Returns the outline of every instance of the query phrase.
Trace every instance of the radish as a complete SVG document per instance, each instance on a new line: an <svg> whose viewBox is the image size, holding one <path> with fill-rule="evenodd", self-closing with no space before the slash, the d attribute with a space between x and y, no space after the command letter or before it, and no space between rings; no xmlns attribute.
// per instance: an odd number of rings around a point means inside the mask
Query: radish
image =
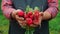
<svg viewBox="0 0 60 34"><path fill-rule="evenodd" d="M27 24L29 27L32 23L32 19L30 18L26 18Z"/></svg>
<svg viewBox="0 0 60 34"><path fill-rule="evenodd" d="M17 13L19 17L23 17L24 16L24 12L22 10Z"/></svg>

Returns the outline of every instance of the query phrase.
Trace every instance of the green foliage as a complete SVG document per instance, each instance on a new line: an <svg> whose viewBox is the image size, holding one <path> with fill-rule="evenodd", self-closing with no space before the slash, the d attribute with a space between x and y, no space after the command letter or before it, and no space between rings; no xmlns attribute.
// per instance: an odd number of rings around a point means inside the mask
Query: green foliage
<svg viewBox="0 0 60 34"><path fill-rule="evenodd" d="M60 30L60 13L55 17L57 18L52 19L49 24L49 25L50 30L49 28L50 32L55 33L57 32L57 34L59 34ZM52 31L53 31L54 32L52 32Z"/></svg>

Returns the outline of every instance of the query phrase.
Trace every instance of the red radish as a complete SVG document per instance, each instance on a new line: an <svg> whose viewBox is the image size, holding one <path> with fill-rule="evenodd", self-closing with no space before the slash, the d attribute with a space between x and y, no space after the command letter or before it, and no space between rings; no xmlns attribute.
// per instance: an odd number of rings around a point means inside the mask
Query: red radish
<svg viewBox="0 0 60 34"><path fill-rule="evenodd" d="M31 11L30 10L27 14L29 18L33 19L33 12Z"/></svg>
<svg viewBox="0 0 60 34"><path fill-rule="evenodd" d="M29 8L28 15L32 15L33 13L33 9L31 8Z"/></svg>
<svg viewBox="0 0 60 34"><path fill-rule="evenodd" d="M25 19L29 17L28 16L27 14L24 14L24 17Z"/></svg>
<svg viewBox="0 0 60 34"><path fill-rule="evenodd" d="M29 16L33 14L31 10L30 12L27 13L28 17Z"/></svg>
<svg viewBox="0 0 60 34"><path fill-rule="evenodd" d="M39 12L40 12L38 7L35 7L34 11L34 15L37 19L39 16Z"/></svg>
<svg viewBox="0 0 60 34"><path fill-rule="evenodd" d="M33 19L33 15L28 16L32 19Z"/></svg>
<svg viewBox="0 0 60 34"><path fill-rule="evenodd" d="M35 7L34 12L34 17L33 22L34 24L38 24L39 20L39 14L40 16L38 7Z"/></svg>
<svg viewBox="0 0 60 34"><path fill-rule="evenodd" d="M30 12L27 13L30 15L32 15L33 14L31 10Z"/></svg>
<svg viewBox="0 0 60 34"><path fill-rule="evenodd" d="M22 10L17 13L19 15L17 16L23 17L24 16L24 12Z"/></svg>
<svg viewBox="0 0 60 34"><path fill-rule="evenodd" d="M32 23L32 19L30 18L26 18L27 24L29 27Z"/></svg>
<svg viewBox="0 0 60 34"><path fill-rule="evenodd" d="M37 20L39 17L39 12L37 11L34 12L34 16Z"/></svg>

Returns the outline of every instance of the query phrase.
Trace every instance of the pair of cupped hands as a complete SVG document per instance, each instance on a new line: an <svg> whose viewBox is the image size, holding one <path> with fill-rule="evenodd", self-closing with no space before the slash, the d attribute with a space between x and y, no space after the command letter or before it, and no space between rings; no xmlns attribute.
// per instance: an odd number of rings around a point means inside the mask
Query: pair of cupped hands
<svg viewBox="0 0 60 34"><path fill-rule="evenodd" d="M26 19L25 21L23 17L20 17L16 14L20 11L22 10L18 9L18 10L14 10L12 13L12 18L16 19L16 20L19 24L21 27L28 25L27 24ZM40 15L39 18L39 22L32 22L34 23L29 26L31 27L38 27L40 25L41 26L42 17L44 16ZM43 14L43 12L40 12L40 14Z"/></svg>

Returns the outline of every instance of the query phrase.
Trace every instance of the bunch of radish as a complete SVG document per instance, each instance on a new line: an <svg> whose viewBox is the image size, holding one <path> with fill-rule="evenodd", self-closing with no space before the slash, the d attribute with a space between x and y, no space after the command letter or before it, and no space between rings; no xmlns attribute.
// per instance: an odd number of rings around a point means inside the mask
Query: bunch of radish
<svg viewBox="0 0 60 34"><path fill-rule="evenodd" d="M18 16L21 17L25 17L23 18L27 21L27 25L29 26L34 23L33 22L33 21L38 22L39 20L39 14L40 16L39 12L40 14L38 7L35 7L34 10L28 6L26 9L26 11L24 13L22 10L18 12Z"/></svg>
<svg viewBox="0 0 60 34"><path fill-rule="evenodd" d="M19 17L23 17L27 22L26 30L25 34L33 34L34 30L35 29L29 26L32 24L34 24L35 21L35 24L38 24L39 20L40 12L38 11L40 11L38 7L35 7L34 10L28 6L27 7L25 12L21 10L17 13Z"/></svg>

